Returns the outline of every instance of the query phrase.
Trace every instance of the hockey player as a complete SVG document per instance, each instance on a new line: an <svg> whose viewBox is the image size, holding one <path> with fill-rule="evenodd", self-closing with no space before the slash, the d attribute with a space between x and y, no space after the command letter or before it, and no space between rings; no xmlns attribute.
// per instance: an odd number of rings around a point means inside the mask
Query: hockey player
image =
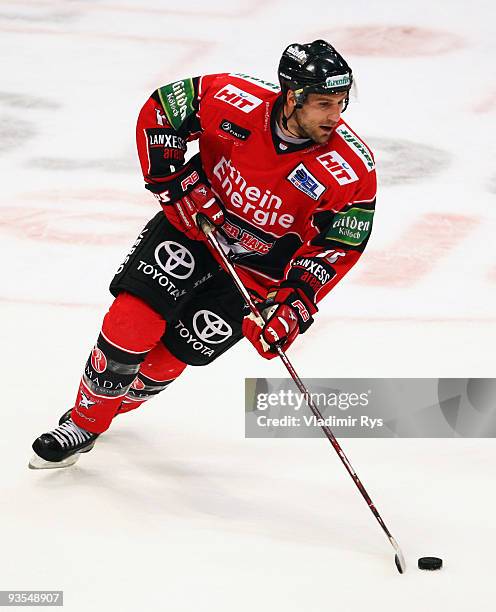
<svg viewBox="0 0 496 612"><path fill-rule="evenodd" d="M264 358L274 358L276 342L285 349L312 324L320 302L357 261L366 246L371 231L376 192L374 157L365 143L340 117L348 104L353 81L352 69L329 43L319 40L306 44L293 43L286 48L279 63L279 87L246 74L218 74L175 81L156 90L144 105L137 120L137 147L146 187L156 198L162 210L146 224L109 286L115 299L105 317L100 335L87 361L73 408L61 418L58 427L34 440L31 467L60 467L73 464L80 454L91 449L100 434L106 431L115 415L135 409L167 387L189 366L207 365L245 336ZM195 220L199 213L216 227L218 238L259 307L266 323L261 329L249 314L230 277L218 264ZM200 153L185 162L187 142L199 138Z"/></svg>

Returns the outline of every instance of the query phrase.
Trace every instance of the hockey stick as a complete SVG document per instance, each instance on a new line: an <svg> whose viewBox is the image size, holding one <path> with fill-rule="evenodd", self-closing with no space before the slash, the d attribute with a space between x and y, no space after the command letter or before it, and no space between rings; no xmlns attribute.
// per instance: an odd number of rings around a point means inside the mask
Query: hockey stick
<svg viewBox="0 0 496 612"><path fill-rule="evenodd" d="M362 483L330 428L324 423L321 427L370 509L388 538L395 551L395 563L399 573L403 574L406 569L406 563L401 550L383 520ZM237 288L259 324L263 327L265 323L250 295L237 273L234 267L225 254L218 240L213 227L207 220L201 217L198 222L207 239L210 246L217 254L221 260L225 270L231 277ZM299 390L303 395L308 406L319 422L324 422L323 416L315 405L310 394L296 372L290 361L282 348L277 346L278 354Z"/></svg>

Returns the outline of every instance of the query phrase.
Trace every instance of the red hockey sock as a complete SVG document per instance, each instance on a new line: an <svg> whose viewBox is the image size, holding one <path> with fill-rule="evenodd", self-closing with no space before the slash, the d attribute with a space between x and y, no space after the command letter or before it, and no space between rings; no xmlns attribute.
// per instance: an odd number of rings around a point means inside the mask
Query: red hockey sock
<svg viewBox="0 0 496 612"><path fill-rule="evenodd" d="M162 343L159 343L147 356L141 366L137 377L134 381L125 397L119 410L119 414L133 410L162 391L182 373L187 365L175 357L174 357Z"/></svg>
<svg viewBox="0 0 496 612"><path fill-rule="evenodd" d="M71 415L76 424L93 433L102 433L107 429L137 375L141 365L152 348L156 346L165 331L166 324L164 318L142 300L130 294L121 293L114 301L104 319L102 330L86 364L85 369L78 392L75 405Z"/></svg>

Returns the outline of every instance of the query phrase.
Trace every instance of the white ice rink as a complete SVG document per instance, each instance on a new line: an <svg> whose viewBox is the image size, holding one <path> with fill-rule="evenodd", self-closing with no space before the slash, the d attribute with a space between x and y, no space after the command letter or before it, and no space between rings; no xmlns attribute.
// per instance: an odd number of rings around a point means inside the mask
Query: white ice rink
<svg viewBox="0 0 496 612"><path fill-rule="evenodd" d="M0 122L2 283L0 290L3 358L1 455L0 590L62 589L67 611L267 612L446 611L490 612L495 608L495 444L493 439L343 440L345 450L405 554L409 570L402 577L396 571L390 546L326 439L244 439L244 377L285 376L281 363L264 361L244 342L206 368L192 368L162 395L140 411L120 417L91 453L69 470L27 471L33 438L54 426L59 415L72 404L82 368L111 299L106 286L144 222L157 210L155 199L145 192L133 141L137 110L156 87L182 77L221 71L241 71L275 81L279 55L289 42L327 38L347 57L357 77L359 96L344 116L376 151L380 188L373 235L361 262L323 303L316 323L290 354L302 377L494 377L496 256L495 165L494 3L483 0L394 1L194 0L177 3L160 0L0 0ZM417 570L416 559L428 554L443 557L446 566L436 574Z"/></svg>

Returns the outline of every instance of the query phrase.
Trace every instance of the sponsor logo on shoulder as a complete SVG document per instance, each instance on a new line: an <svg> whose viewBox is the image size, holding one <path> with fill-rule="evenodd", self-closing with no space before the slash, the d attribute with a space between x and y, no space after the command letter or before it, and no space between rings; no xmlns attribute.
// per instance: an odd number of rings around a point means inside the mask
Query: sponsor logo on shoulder
<svg viewBox="0 0 496 612"><path fill-rule="evenodd" d="M316 158L322 165L336 180L341 186L357 181L358 177L348 162L336 151L331 151L321 155Z"/></svg>
<svg viewBox="0 0 496 612"><path fill-rule="evenodd" d="M318 181L308 170L303 163L300 163L286 178L298 189L314 200L318 200L319 198L325 190L325 186Z"/></svg>
<svg viewBox="0 0 496 612"><path fill-rule="evenodd" d="M274 83L266 81L257 77L256 77L241 73L231 73L230 75L244 80L250 82L270 91L278 93L280 92L280 87Z"/></svg>
<svg viewBox="0 0 496 612"><path fill-rule="evenodd" d="M170 125L176 129L180 127L186 118L193 112L194 88L192 78L185 80L181 80L165 86L158 89L158 94Z"/></svg>
<svg viewBox="0 0 496 612"><path fill-rule="evenodd" d="M228 120L223 119L220 124L219 127L221 130L233 136L238 139L243 141L247 139L251 133L250 130L244 128Z"/></svg>
<svg viewBox="0 0 496 612"><path fill-rule="evenodd" d="M350 147L358 155L369 173L371 171L376 167L371 153L364 143L357 137L344 125L340 125L334 130Z"/></svg>
<svg viewBox="0 0 496 612"><path fill-rule="evenodd" d="M237 108L245 113L249 113L262 103L261 99L231 84L228 84L217 92L214 97L228 104Z"/></svg>

